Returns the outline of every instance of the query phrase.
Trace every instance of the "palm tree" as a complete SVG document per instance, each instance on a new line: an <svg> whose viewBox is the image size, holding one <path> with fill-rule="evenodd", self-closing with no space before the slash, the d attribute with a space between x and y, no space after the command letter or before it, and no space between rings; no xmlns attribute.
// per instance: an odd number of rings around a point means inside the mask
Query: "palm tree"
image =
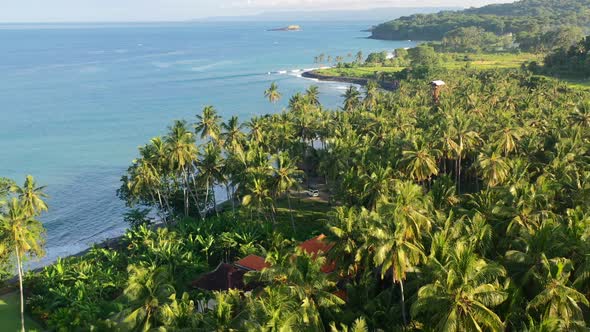
<svg viewBox="0 0 590 332"><path fill-rule="evenodd" d="M282 96L278 89L278 84L277 86L276 82L272 82L270 87L266 90L265 91L264 95L269 101L270 102L274 104L280 100Z"/></svg>
<svg viewBox="0 0 590 332"><path fill-rule="evenodd" d="M363 199L367 208L374 210L378 202L388 195L391 187L393 170L389 167L373 166L373 171L369 174L364 174L361 179L365 181L363 193Z"/></svg>
<svg viewBox="0 0 590 332"><path fill-rule="evenodd" d="M378 103L379 97L379 87L376 81L369 81L366 86L365 89L365 96L364 103L367 108L371 110L374 110Z"/></svg>
<svg viewBox="0 0 590 332"><path fill-rule="evenodd" d="M13 186L12 190L17 193L22 203L26 213L31 216L37 215L44 211L48 210L47 204L45 203L44 199L48 197L44 192L45 186L38 187L32 175L27 175L25 182L23 187Z"/></svg>
<svg viewBox="0 0 590 332"><path fill-rule="evenodd" d="M362 51L358 51L356 54L356 58L355 60L357 64L362 64L364 62L364 58L363 53Z"/></svg>
<svg viewBox="0 0 590 332"><path fill-rule="evenodd" d="M264 182L261 178L254 176L250 182L245 184L245 189L248 194L244 195L241 203L245 206L255 205L259 217L260 217L260 213L264 208L265 206L272 205L272 200L270 196L270 190L266 186Z"/></svg>
<svg viewBox="0 0 590 332"><path fill-rule="evenodd" d="M217 212L216 199L214 185L224 181L224 176L222 172L224 162L221 155L221 151L217 144L210 142L205 145L205 146L197 166L200 174L200 178L204 180L206 193L205 202L206 207L209 205L209 193L212 192L214 210Z"/></svg>
<svg viewBox="0 0 590 332"><path fill-rule="evenodd" d="M222 131L221 136L223 140L225 148L231 149L237 145L242 143L245 139L245 135L243 132L244 124L241 124L236 116L232 116L228 121L221 124Z"/></svg>
<svg viewBox="0 0 590 332"><path fill-rule="evenodd" d="M590 304L587 298L581 293L570 286L570 276L573 269L573 265L568 259L562 258L556 258L549 261L544 256L542 262L547 274L547 278L544 289L530 301L527 307L527 311L540 312L543 319L559 319L563 324L562 328L566 330L583 328L585 326L583 310L578 304L584 304L587 308Z"/></svg>
<svg viewBox="0 0 590 332"><path fill-rule="evenodd" d="M349 112L355 109L360 106L361 102L360 97L361 99L361 94L359 90L354 86L350 85L346 91L342 96L344 99L344 110Z"/></svg>
<svg viewBox="0 0 590 332"><path fill-rule="evenodd" d="M129 330L135 330L148 331L157 328L160 323L168 311L168 307L173 303L172 299L175 292L174 288L171 283L171 279L166 269L162 267L158 268L154 266L148 267L143 267L136 265L129 265L128 270L129 278L128 283L123 292L123 296L129 305L129 308L119 314L121 326Z"/></svg>
<svg viewBox="0 0 590 332"><path fill-rule="evenodd" d="M43 247L43 240L42 236L45 230L41 222L35 219L35 214L29 213L32 211L40 211L37 209L32 209L27 196L20 200L14 197L8 204L7 213L4 215L0 214L0 225L3 233L14 247L14 251L17 263L17 269L19 281L20 297L21 331L25 331L24 315L23 278L23 260L26 255L33 257L42 257L44 254ZM39 206L46 206L42 200L35 200ZM41 192L37 191L37 195L42 197Z"/></svg>
<svg viewBox="0 0 590 332"><path fill-rule="evenodd" d="M275 186L275 192L277 196L282 193L286 192L293 232L296 232L292 206L291 207L290 190L298 184L298 177L302 175L303 171L299 170L296 166L294 161L290 158L288 154L283 152L275 156L276 167L274 168Z"/></svg>
<svg viewBox="0 0 590 332"><path fill-rule="evenodd" d="M317 106L321 105L320 104L319 97L319 90L318 86L314 85L311 85L306 91L305 97L310 105Z"/></svg>
<svg viewBox="0 0 590 332"><path fill-rule="evenodd" d="M522 135L519 129L516 129L507 127L499 131L494 134L495 143L498 148L503 151L505 157L511 153L517 151L517 145L520 140Z"/></svg>
<svg viewBox="0 0 590 332"><path fill-rule="evenodd" d="M510 168L504 158L500 156L497 152L491 152L491 155L488 151L488 153L480 153L477 161L476 166L481 172L483 178L487 183L488 187L494 187L504 183L508 177Z"/></svg>
<svg viewBox="0 0 590 332"><path fill-rule="evenodd" d="M188 216L189 210L189 194L192 192L188 178L191 166L192 168L197 157L197 150L194 141L193 134L187 130L185 121L175 121L174 125L170 129L169 133L165 140L167 147L168 161L170 169L176 171L181 180L183 185L184 209L185 216Z"/></svg>
<svg viewBox="0 0 590 332"><path fill-rule="evenodd" d="M336 266L344 270L347 275L356 276L361 268L367 257L363 251L363 244L366 240L367 236L366 231L369 225L374 223L379 217L376 212L371 212L363 208L359 211L354 208L338 207L331 213L330 224L330 238L334 244L329 253L330 258L336 262Z"/></svg>
<svg viewBox="0 0 590 332"><path fill-rule="evenodd" d="M422 192L422 188L410 182L398 182L395 186L395 194L392 202L381 205L378 209L380 218L371 226L368 240L366 244L368 251L373 253L373 259L376 266L381 268L382 277L391 272L392 282L400 285L400 301L402 309L402 317L404 325L407 324L404 289L404 281L409 270L419 263L424 255L424 250L421 239L423 232L428 232L431 226L431 219L428 212L430 203Z"/></svg>
<svg viewBox="0 0 590 332"><path fill-rule="evenodd" d="M438 175L437 157L441 154L439 150L431 148L421 140L414 142L412 150L406 150L402 152L403 158L402 162L406 165L406 171L410 177L421 183L427 180L430 180L432 176Z"/></svg>
<svg viewBox="0 0 590 332"><path fill-rule="evenodd" d="M320 314L320 310L325 309L336 309L345 302L333 293L336 289L336 284L327 273L322 272L322 268L326 262L326 258L321 256L313 257L305 252L301 249L297 249L295 255L280 255L279 259L273 256L267 256L267 261L272 265L251 277L270 284L284 291L294 299L299 302L299 315L304 326L303 330L322 330L325 325Z"/></svg>
<svg viewBox="0 0 590 332"><path fill-rule="evenodd" d="M492 331L504 331L504 325L501 319L492 309L505 301L507 297L499 282L499 278L505 277L505 270L499 265L487 262L476 255L472 248L459 241L444 263L439 262L435 258L431 258L431 265L435 278L432 282L420 288L416 301L412 307L413 316L423 315L426 320L432 322L436 330L443 331L481 331L485 329Z"/></svg>
<svg viewBox="0 0 590 332"><path fill-rule="evenodd" d="M202 111L202 115L196 115L197 121L195 125L195 130L198 135L200 133L201 140L202 139L208 136L210 141L213 140L217 141L219 139L220 129L219 124L221 117L217 114L217 110L212 106L205 106Z"/></svg>
<svg viewBox="0 0 590 332"><path fill-rule="evenodd" d="M301 318L299 314L300 305L288 291L281 287L265 287L262 293L249 301L246 306L252 318L247 322L249 331L293 331L300 327Z"/></svg>

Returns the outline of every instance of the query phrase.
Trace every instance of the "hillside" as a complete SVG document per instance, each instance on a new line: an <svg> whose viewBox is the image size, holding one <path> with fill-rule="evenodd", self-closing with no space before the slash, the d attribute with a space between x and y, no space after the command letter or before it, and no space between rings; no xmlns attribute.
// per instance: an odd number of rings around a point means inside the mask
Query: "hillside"
<svg viewBox="0 0 590 332"><path fill-rule="evenodd" d="M448 32L458 28L477 27L498 35L513 34L515 43L519 44L523 50L535 50L541 46L546 46L546 39L551 39L548 34L556 30L574 27L579 27L587 31L590 26L590 0L525 0L507 4L497 4L457 11L444 11L434 14L418 14L399 18L379 25L373 30L372 38L392 40L429 40L433 41L442 40Z"/></svg>

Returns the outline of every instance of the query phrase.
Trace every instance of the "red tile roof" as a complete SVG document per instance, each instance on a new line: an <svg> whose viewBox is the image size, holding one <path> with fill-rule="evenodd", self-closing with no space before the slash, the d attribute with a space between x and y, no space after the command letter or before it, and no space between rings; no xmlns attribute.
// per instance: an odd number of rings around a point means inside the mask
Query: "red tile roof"
<svg viewBox="0 0 590 332"><path fill-rule="evenodd" d="M326 241L326 235L322 234L314 238L308 240L300 244L299 247L309 254L315 257L316 256L321 253L325 254L331 250L334 244ZM336 269L336 265L334 261L328 261L322 266L321 271L324 273L333 273Z"/></svg>
<svg viewBox="0 0 590 332"><path fill-rule="evenodd" d="M330 251L334 245L325 241L326 237L324 234L322 234L314 238L308 240L300 244L299 247L311 255L317 255L321 250L324 254Z"/></svg>
<svg viewBox="0 0 590 332"><path fill-rule="evenodd" d="M269 264L265 262L265 258L258 256L254 255L250 255L248 256L243 258L235 263L238 267L241 267L247 269L247 270L260 271L266 268L270 267L270 265Z"/></svg>

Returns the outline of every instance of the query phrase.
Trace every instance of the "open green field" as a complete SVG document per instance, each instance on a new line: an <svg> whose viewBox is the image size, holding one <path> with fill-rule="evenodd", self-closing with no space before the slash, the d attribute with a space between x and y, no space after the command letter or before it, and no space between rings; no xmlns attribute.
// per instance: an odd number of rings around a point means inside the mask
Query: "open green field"
<svg viewBox="0 0 590 332"><path fill-rule="evenodd" d="M517 54L507 53L477 54L457 53L449 53L442 56L445 58L442 66L449 69L457 69L462 68L469 64L470 68L483 69L506 68L519 68L523 63L533 61L542 62L543 57L539 55L528 53L521 53Z"/></svg>
<svg viewBox="0 0 590 332"><path fill-rule="evenodd" d="M20 315L19 292L14 292L0 296L0 331L12 332L13 331L20 331ZM42 327L25 314L25 326L27 331L42 331Z"/></svg>
<svg viewBox="0 0 590 332"><path fill-rule="evenodd" d="M542 64L543 56L530 53L522 53L516 54L506 53L478 54L456 53L443 53L443 60L440 66L450 70L463 68L467 67L484 70L502 68L500 69L519 68L523 63L534 61ZM376 73L393 73L402 71L404 67L365 66L364 66L352 68L333 68L317 70L316 73L326 76L342 77L361 78L369 79L374 78ZM576 79L561 79L568 83L571 88L590 90L590 80Z"/></svg>
<svg viewBox="0 0 590 332"><path fill-rule="evenodd" d="M444 53L441 66L448 69L459 69L468 66L479 69L508 68L519 68L524 62L531 61L543 61L541 56L529 53L511 54L507 53L495 54L477 54L455 53ZM373 77L376 72L387 73L392 73L402 71L404 67L365 66L353 68L335 68L323 69L316 71L319 74L330 76L345 77L354 77L369 78Z"/></svg>
<svg viewBox="0 0 590 332"><path fill-rule="evenodd" d="M590 90L590 80L576 79L561 79L566 82L567 82L570 87L577 89L586 90Z"/></svg>
<svg viewBox="0 0 590 332"><path fill-rule="evenodd" d="M316 73L327 76L346 77L370 78L374 77L376 72L389 73L393 73L398 72L404 69L404 67L393 67L371 66L366 67L346 68L337 68L321 69L316 71Z"/></svg>

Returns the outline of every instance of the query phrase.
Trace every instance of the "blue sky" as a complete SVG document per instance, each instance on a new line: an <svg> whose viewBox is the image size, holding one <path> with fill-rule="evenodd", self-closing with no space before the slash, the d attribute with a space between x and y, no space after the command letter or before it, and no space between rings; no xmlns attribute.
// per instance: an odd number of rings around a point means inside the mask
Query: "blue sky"
<svg viewBox="0 0 590 332"><path fill-rule="evenodd" d="M348 10L363 9L383 7L447 7L458 6L462 7L479 6L490 3L510 2L510 0L424 0L419 3L413 1L391 0L0 0L0 22L47 22L126 21L167 21L184 20L215 16L233 16L248 15L266 11L343 9Z"/></svg>

